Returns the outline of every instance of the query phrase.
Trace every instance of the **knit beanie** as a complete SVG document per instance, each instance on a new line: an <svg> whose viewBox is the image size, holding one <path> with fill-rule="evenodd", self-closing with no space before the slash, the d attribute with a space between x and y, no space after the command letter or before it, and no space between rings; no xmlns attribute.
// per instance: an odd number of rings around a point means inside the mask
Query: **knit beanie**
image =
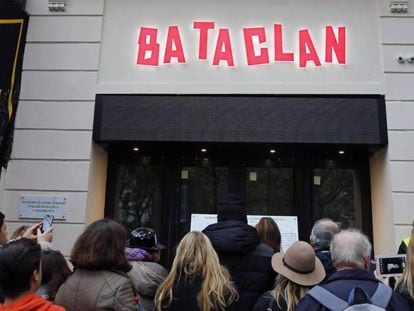
<svg viewBox="0 0 414 311"><path fill-rule="evenodd" d="M228 193L223 199L219 201L217 214L217 218L218 222L229 220L236 220L241 221L247 224L247 212L244 203L243 199L238 194Z"/></svg>

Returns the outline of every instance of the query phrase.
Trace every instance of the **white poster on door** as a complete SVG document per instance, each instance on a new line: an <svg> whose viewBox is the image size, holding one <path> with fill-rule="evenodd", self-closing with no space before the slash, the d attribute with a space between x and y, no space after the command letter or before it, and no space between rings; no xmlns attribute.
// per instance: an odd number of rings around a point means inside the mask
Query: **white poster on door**
<svg viewBox="0 0 414 311"><path fill-rule="evenodd" d="M255 227L256 225L262 217L271 217L277 224L281 233L282 239L281 246L283 252L292 245L296 241L299 239L298 233L297 216L275 216L253 215L247 215L248 224ZM201 231L205 229L208 225L213 224L217 222L217 214L191 214L191 224L190 231Z"/></svg>

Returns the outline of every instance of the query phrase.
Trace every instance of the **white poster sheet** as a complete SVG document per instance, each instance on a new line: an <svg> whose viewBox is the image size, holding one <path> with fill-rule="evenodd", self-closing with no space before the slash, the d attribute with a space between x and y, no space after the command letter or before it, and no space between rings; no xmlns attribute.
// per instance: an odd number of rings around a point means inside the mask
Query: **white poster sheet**
<svg viewBox="0 0 414 311"><path fill-rule="evenodd" d="M247 215L248 224L255 227L256 225L262 217L271 217L277 224L281 233L282 238L281 245L281 252L286 251L293 243L299 239L298 233L297 216L275 216L253 215ZM201 231L205 229L208 225L213 224L217 222L217 214L191 214L191 224L190 231Z"/></svg>

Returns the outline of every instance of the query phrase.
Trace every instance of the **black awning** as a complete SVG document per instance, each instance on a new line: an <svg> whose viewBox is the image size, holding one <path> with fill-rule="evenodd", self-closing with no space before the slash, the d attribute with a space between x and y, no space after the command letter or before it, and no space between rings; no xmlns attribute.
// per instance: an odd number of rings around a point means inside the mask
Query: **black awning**
<svg viewBox="0 0 414 311"><path fill-rule="evenodd" d="M299 96L291 95L96 95L94 130L94 140L98 143L106 143L118 141L160 141L183 142L239 142L284 143L341 144L384 145L388 143L384 96L376 95L349 96L345 95L303 95Z"/></svg>

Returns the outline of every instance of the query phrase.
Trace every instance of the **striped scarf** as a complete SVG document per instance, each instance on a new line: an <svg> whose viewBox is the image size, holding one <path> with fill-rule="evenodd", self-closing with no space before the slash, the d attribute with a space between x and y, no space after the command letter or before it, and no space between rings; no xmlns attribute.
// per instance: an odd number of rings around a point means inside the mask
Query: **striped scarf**
<svg viewBox="0 0 414 311"><path fill-rule="evenodd" d="M127 258L130 261L138 261L155 262L155 257L149 252L143 249L137 248L126 248L125 251Z"/></svg>

